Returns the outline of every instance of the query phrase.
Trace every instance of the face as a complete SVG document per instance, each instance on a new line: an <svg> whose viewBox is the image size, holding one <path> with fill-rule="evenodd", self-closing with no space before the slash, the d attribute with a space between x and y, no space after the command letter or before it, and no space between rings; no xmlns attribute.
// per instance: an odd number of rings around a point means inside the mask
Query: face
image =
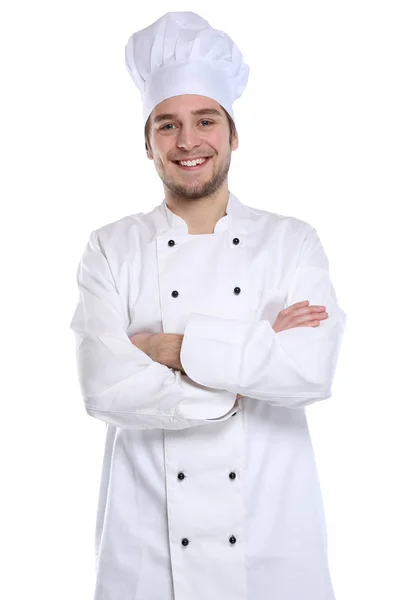
<svg viewBox="0 0 400 600"><path fill-rule="evenodd" d="M150 148L147 156L154 161L157 172L166 187L174 194L181 197L196 199L214 194L225 182L230 166L231 152L238 147L237 134L232 140L232 144L229 143L229 122L221 106L215 101L205 96L193 95L182 95L166 99L155 107L150 116L150 130L149 134ZM195 166L182 166L177 162L200 158L207 160Z"/></svg>

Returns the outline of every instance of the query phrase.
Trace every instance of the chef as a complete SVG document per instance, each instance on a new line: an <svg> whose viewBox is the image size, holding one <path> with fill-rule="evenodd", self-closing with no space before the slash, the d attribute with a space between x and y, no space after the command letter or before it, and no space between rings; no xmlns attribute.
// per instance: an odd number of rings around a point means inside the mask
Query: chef
<svg viewBox="0 0 400 600"><path fill-rule="evenodd" d="M91 232L77 269L79 299L70 325L75 335L79 382L86 412L107 424L95 537L96 557L95 600L335 600L329 571L324 510L305 409L309 404L332 397L332 384L346 320L330 279L328 261L315 227L300 219L250 207L251 198L238 199L227 187L231 153L239 146L232 104L246 88L249 70L232 39L193 12L171 12L131 36L126 46L126 66L142 96L146 151L163 183L165 198L149 213L134 213Z"/></svg>

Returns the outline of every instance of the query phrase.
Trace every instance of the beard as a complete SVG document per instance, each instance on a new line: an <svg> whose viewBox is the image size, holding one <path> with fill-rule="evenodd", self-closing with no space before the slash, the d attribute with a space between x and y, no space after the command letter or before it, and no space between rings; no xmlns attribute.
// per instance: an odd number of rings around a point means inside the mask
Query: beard
<svg viewBox="0 0 400 600"><path fill-rule="evenodd" d="M194 181L188 184L175 182L172 178L165 175L165 171L161 171L158 164L155 164L158 174L166 187L176 196L191 199L198 199L213 195L222 185L227 177L231 161L231 150L226 156L224 161L213 171L211 176L208 181Z"/></svg>

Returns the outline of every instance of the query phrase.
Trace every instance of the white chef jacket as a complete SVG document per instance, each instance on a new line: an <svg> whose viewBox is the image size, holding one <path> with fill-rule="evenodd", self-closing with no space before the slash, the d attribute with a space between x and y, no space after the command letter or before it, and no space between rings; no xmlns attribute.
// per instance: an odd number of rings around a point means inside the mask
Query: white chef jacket
<svg viewBox="0 0 400 600"><path fill-rule="evenodd" d="M218 221L212 234L189 234L186 222L167 207L165 199L150 212L130 215L91 232L77 271L79 300L70 325L76 337L78 375L86 412L107 424L95 538L96 566L95 600L335 600L328 565L325 519L320 486L304 407L332 396L332 382L347 316L339 306L329 275L328 260L314 227L299 219L249 207L230 192L225 216ZM184 334L180 358L185 374L156 362L131 343L129 336L142 332ZM280 310L301 300L325 306L329 316L316 327L298 327L275 333L272 327ZM244 396L234 408L237 393Z"/></svg>

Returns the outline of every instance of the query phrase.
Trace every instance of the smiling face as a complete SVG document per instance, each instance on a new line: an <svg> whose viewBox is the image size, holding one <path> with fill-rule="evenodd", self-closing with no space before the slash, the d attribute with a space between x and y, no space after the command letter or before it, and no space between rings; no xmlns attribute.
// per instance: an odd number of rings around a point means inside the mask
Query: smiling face
<svg viewBox="0 0 400 600"><path fill-rule="evenodd" d="M148 157L154 161L157 172L164 184L164 188L176 196L194 199L202 198L213 194L223 186L226 182L231 160L231 152L238 147L238 137L235 130L230 141L230 126L227 115L219 103L205 96L187 94L173 97L163 101L154 108L149 118L147 151ZM181 166L177 161L189 161L195 159L207 159L201 164Z"/></svg>

